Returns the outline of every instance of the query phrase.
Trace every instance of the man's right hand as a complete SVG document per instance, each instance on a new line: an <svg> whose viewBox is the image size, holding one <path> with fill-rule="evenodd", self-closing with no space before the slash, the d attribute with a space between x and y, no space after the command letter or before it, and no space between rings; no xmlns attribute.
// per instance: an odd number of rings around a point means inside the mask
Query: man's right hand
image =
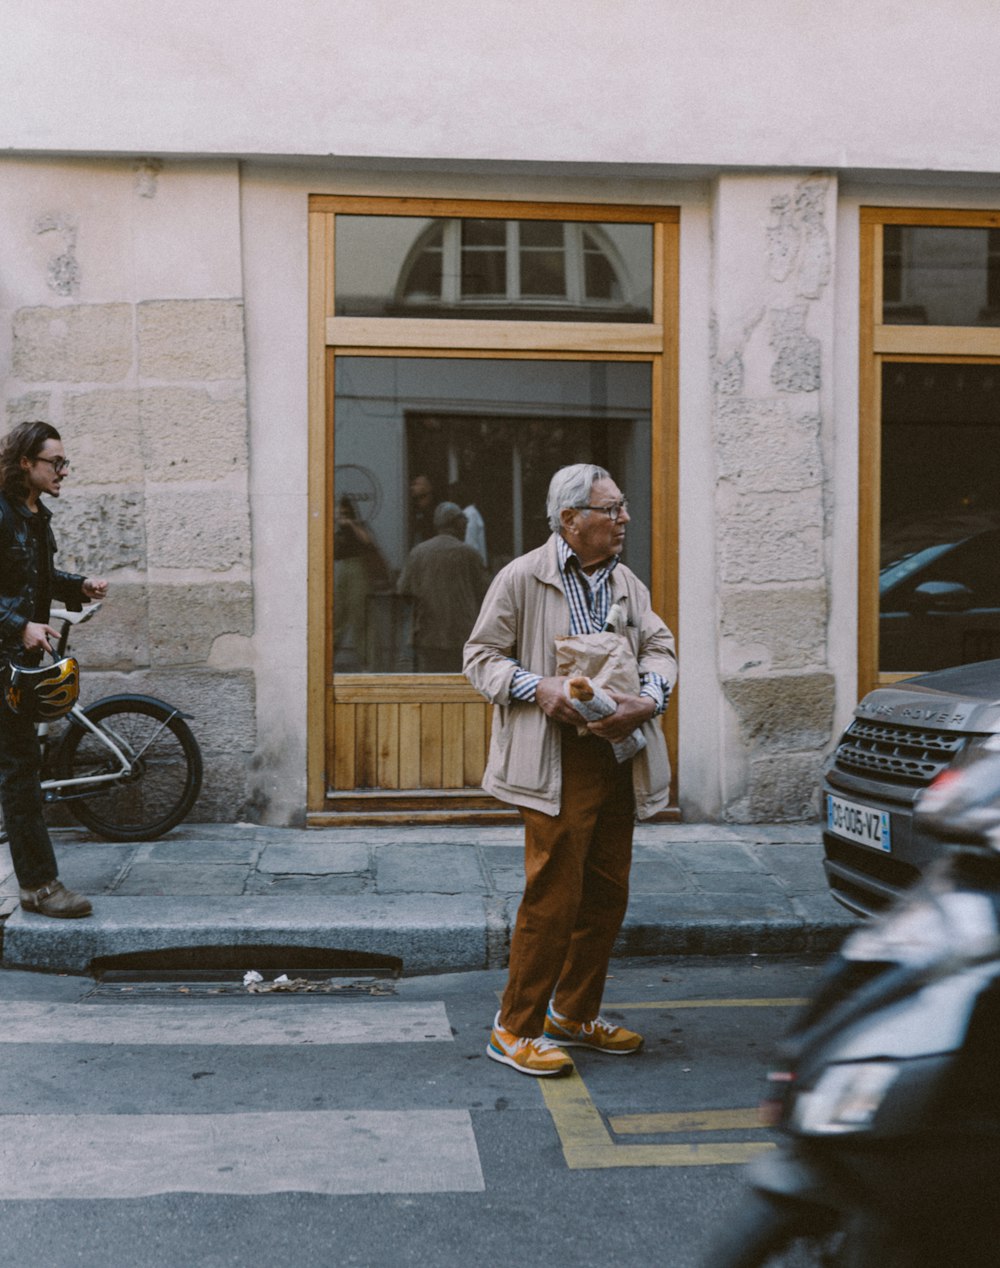
<svg viewBox="0 0 1000 1268"><path fill-rule="evenodd" d="M564 694L565 677L554 676L543 678L539 681L536 688L535 701L544 712L555 721L563 723L581 725L582 719Z"/></svg>
<svg viewBox="0 0 1000 1268"><path fill-rule="evenodd" d="M59 633L48 624L42 623L28 622L22 633L22 643L26 651L31 652L40 651L52 653L52 647L50 640L58 641Z"/></svg>

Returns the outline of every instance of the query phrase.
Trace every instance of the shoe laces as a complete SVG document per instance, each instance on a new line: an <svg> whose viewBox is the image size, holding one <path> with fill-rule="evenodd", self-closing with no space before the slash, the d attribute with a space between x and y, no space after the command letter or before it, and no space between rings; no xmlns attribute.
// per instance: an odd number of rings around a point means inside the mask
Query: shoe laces
<svg viewBox="0 0 1000 1268"><path fill-rule="evenodd" d="M508 1035L514 1040L513 1047L514 1052L520 1051L524 1048L534 1046L535 1050L541 1053L560 1050L558 1043L543 1036L533 1037L515 1037L500 1024L498 1012L494 1025L501 1036Z"/></svg>
<svg viewBox="0 0 1000 1268"><path fill-rule="evenodd" d="M592 1034L598 1031L601 1031L608 1035L612 1034L619 1028L599 1015L595 1019L582 1025L582 1029L585 1033Z"/></svg>
<svg viewBox="0 0 1000 1268"><path fill-rule="evenodd" d="M538 1037L521 1037L516 1040L514 1047L514 1051L520 1051L526 1048L534 1048L537 1053L547 1053L559 1050L559 1046L556 1042L541 1036Z"/></svg>

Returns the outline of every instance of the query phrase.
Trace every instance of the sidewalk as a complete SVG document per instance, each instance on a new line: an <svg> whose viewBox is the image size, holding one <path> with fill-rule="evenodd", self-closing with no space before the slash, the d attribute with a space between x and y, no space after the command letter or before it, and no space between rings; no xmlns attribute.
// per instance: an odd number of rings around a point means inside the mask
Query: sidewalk
<svg viewBox="0 0 1000 1268"><path fill-rule="evenodd" d="M190 948L186 966L245 968L345 967L360 955L398 959L405 974L504 967L522 882L520 827L408 826L295 830L250 825L186 824L157 843L120 845L103 843L74 828L52 832L65 884L93 897L95 912L90 919L61 921L21 912L6 847L0 847L0 922L3 967L89 972L95 960L146 952L174 952L163 967L177 967L179 949ZM637 826L630 906L615 955L830 951L856 922L827 893L818 825L666 825Z"/></svg>

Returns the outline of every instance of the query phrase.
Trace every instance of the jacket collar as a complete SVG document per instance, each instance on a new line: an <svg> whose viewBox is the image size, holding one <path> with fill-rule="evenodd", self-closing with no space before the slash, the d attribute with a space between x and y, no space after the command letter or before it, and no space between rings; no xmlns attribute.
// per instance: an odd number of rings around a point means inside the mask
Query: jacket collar
<svg viewBox="0 0 1000 1268"><path fill-rule="evenodd" d="M23 501L4 494L0 495L9 507L27 521L32 521L36 518ZM39 499L38 506L38 513L41 517L42 522L46 522L51 519L51 510Z"/></svg>
<svg viewBox="0 0 1000 1268"><path fill-rule="evenodd" d="M548 540L540 547L533 552L534 558L532 566L533 575L542 582L553 585L561 589L562 583L557 546L558 534L553 532Z"/></svg>

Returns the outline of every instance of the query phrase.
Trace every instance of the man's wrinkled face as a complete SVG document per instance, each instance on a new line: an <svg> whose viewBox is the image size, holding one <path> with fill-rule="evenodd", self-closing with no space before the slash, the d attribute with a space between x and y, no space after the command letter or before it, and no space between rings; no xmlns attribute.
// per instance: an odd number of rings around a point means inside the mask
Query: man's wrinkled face
<svg viewBox="0 0 1000 1268"><path fill-rule="evenodd" d="M588 506L595 509L586 510L578 508L564 509L561 514L563 534L585 568L621 554L624 547L627 526L630 518L627 510L622 506L615 520L606 511L620 506L624 499L620 489L610 477L602 477L592 484Z"/></svg>

